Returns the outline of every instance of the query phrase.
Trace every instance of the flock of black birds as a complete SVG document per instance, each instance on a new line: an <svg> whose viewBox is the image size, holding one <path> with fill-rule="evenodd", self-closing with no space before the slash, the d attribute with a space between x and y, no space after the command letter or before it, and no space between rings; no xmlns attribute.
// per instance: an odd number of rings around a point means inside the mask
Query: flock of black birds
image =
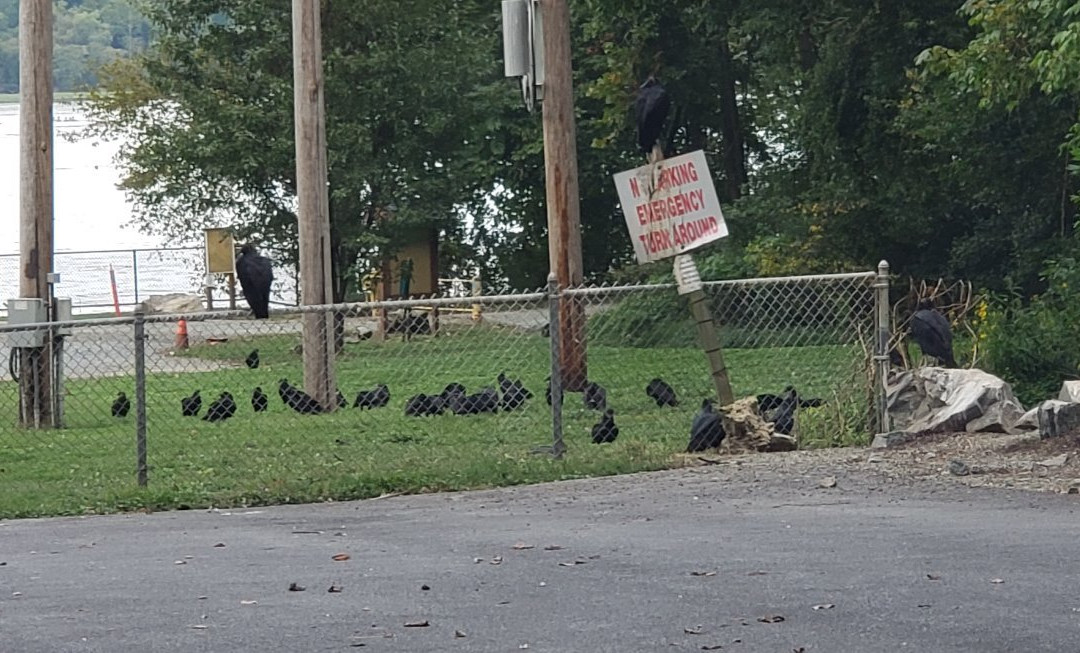
<svg viewBox="0 0 1080 653"><path fill-rule="evenodd" d="M450 383L437 394L416 394L405 402L404 415L416 417L442 415L448 411L455 415L493 414L521 409L535 395L518 379L511 379L501 372L497 377L498 388L489 385L470 395L463 384L456 382ZM773 422L775 432L792 434L796 409L820 406L823 400L801 398L793 386L787 386L782 395L764 394L757 396L760 412L769 421ZM620 431L615 419L615 411L607 405L607 389L595 381L589 381L582 390L583 404L586 409L602 411L601 419L591 427L592 441L597 444L614 443ZM712 399L705 399L692 422L687 452L699 452L720 446L725 436L720 414L716 412ZM319 414L325 412L324 407L315 399L283 378L279 380L278 393L282 403L300 414ZM222 422L235 416L238 406L231 392L223 391L208 407L201 419L211 422ZM680 404L673 387L661 378L652 378L644 388L645 395L659 407L676 407ZM391 397L387 384L378 384L373 389L360 391L353 402L352 407L362 410L388 407ZM180 401L181 417L198 417L203 403L199 389ZM131 410L131 401L124 392L119 392L111 407L112 416L119 418L126 417ZM252 412L263 412L269 409L269 398L261 387L255 387L251 396ZM246 367L254 369L259 367L259 354L256 348L245 359ZM341 391L336 392L336 403L339 408L347 407L348 403ZM549 376L546 392L547 405L552 405L552 388Z"/></svg>

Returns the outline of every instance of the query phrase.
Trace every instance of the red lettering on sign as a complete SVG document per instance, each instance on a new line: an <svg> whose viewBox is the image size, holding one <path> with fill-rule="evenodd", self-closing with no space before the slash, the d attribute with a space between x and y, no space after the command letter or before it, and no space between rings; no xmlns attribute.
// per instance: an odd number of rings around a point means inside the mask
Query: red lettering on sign
<svg viewBox="0 0 1080 653"><path fill-rule="evenodd" d="M630 189L634 198L640 197L640 190L638 182L635 177L630 177L629 181L630 185Z"/></svg>

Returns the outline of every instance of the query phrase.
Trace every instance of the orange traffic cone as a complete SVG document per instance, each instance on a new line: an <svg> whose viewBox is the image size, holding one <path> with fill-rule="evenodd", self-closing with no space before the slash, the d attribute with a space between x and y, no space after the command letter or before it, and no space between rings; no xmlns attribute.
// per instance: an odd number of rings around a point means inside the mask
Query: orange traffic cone
<svg viewBox="0 0 1080 653"><path fill-rule="evenodd" d="M186 320L182 319L178 321L178 322L174 345L174 349L180 350L181 349L187 349L189 345L187 326Z"/></svg>

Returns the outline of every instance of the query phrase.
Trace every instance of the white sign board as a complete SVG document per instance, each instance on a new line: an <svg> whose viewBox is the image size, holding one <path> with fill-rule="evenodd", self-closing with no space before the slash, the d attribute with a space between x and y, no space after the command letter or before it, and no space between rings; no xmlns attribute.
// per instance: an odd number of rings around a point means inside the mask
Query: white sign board
<svg viewBox="0 0 1080 653"><path fill-rule="evenodd" d="M645 263L660 260L689 251L700 246L727 236L728 232L703 151L696 151L687 154L616 174L614 179L638 262Z"/></svg>

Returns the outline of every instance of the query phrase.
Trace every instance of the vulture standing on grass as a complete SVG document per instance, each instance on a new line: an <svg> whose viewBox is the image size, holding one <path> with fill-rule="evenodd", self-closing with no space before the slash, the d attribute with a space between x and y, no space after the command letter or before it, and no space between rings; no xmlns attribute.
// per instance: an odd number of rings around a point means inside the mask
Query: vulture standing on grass
<svg viewBox="0 0 1080 653"><path fill-rule="evenodd" d="M181 402L182 412L182 416L197 416L201 408L202 402L200 391L196 390L191 396L182 398Z"/></svg>
<svg viewBox="0 0 1080 653"><path fill-rule="evenodd" d="M614 418L614 410L608 408L598 422L591 428L592 441L596 444L613 443L619 434L619 428L616 424Z"/></svg>
<svg viewBox="0 0 1080 653"><path fill-rule="evenodd" d="M912 318L911 334L920 347L924 355L936 358L949 368L956 368L957 366L952 349L952 337L951 328L947 319L933 307L932 301L924 300L918 304L918 308Z"/></svg>
<svg viewBox="0 0 1080 653"><path fill-rule="evenodd" d="M638 137L638 142L642 152L647 155L652 151L653 145L658 142L671 105L671 100L665 89L657 82L655 78L650 76L646 82L640 87L635 101L634 108Z"/></svg>
<svg viewBox="0 0 1080 653"><path fill-rule="evenodd" d="M256 319L268 319L270 292L273 280L272 264L270 259L258 254L254 246L246 244L241 247L236 263L237 277L240 282L245 298L252 310Z"/></svg>
<svg viewBox="0 0 1080 653"><path fill-rule="evenodd" d="M690 440L686 449L687 453L701 452L711 448L718 448L725 437L721 415L715 412L712 401L706 397L702 403L700 411L696 414L691 425Z"/></svg>
<svg viewBox="0 0 1080 653"><path fill-rule="evenodd" d="M111 413L113 417L122 418L127 416L131 408L131 404L130 400L125 393L120 391L111 406Z"/></svg>

